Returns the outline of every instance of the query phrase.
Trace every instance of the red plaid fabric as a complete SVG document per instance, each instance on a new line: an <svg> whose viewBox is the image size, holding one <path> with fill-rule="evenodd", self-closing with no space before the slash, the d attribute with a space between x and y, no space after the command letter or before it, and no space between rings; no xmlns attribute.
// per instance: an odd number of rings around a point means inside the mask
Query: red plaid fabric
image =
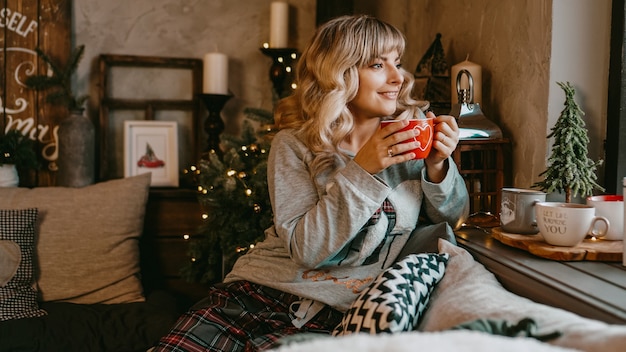
<svg viewBox="0 0 626 352"><path fill-rule="evenodd" d="M208 296L182 315L169 333L161 339L154 352L171 351L199 352L210 351L222 352L233 351L260 351L275 347L277 340L285 336L303 332L316 332L329 334L342 319L343 314L327 306L299 330L290 322L293 318L289 311L290 304L301 299L297 296L245 281L239 281L227 284L219 284L211 289Z"/></svg>

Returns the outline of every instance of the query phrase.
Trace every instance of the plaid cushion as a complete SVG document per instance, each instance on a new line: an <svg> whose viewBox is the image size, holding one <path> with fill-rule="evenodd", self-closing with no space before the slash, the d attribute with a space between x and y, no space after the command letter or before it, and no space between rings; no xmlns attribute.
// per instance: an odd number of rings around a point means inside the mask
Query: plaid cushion
<svg viewBox="0 0 626 352"><path fill-rule="evenodd" d="M14 210L0 210L0 240L14 242L19 246L20 259L18 268L10 280L4 285L0 287L0 321L41 316L47 314L39 308L37 300L37 292L34 286L33 275L33 263L34 241L35 237L34 226L37 219L38 210L34 208Z"/></svg>

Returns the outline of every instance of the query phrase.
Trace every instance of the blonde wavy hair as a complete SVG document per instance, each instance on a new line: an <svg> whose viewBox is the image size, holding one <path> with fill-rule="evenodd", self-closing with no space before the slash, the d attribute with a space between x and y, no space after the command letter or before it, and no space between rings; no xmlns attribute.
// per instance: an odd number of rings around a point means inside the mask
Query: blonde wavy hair
<svg viewBox="0 0 626 352"><path fill-rule="evenodd" d="M395 50L401 57L405 49L405 37L399 30L391 25L375 18L365 15L337 17L320 26L299 59L296 70L296 81L297 87L292 95L279 101L274 112L275 121L279 129L288 128L295 129L297 135L313 153L312 172L317 173L333 166L339 153L338 146L353 130L354 118L347 104L355 98L359 88L358 69L369 65L384 54ZM392 118L401 119L413 116L421 103L410 97L414 80L413 75L401 68L404 81L398 96L396 112Z"/></svg>

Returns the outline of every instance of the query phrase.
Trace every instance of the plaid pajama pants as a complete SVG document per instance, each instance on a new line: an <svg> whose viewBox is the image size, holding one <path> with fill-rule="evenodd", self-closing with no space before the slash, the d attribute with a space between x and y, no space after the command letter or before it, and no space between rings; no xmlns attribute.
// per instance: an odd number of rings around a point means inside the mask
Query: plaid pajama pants
<svg viewBox="0 0 626 352"><path fill-rule="evenodd" d="M301 299L297 296L245 281L214 285L207 297L199 302L182 315L169 333L161 339L154 352L169 351L189 352L212 351L259 351L272 348L281 337L303 332L330 333L341 320L343 316L341 312L326 306L312 319L299 329L291 323L290 305Z"/></svg>

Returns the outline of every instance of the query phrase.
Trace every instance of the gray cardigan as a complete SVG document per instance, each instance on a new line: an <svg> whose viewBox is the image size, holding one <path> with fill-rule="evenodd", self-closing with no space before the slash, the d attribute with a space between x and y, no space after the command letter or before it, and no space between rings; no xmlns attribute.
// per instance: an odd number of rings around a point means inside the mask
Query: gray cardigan
<svg viewBox="0 0 626 352"><path fill-rule="evenodd" d="M445 222L456 228L467 216L469 211L468 192L454 162L449 158L449 170L444 180L437 184L427 181L423 160L414 160L392 166L375 175L371 175L350 159L347 163L339 165L333 171L319 175L312 175L309 166L314 155L290 130L281 130L273 139L268 162L268 185L274 216L274 225L265 231L266 238L238 260L224 281L246 280L300 296L306 301L326 304L344 312L356 298L379 274L397 260L418 220L422 210L433 223Z"/></svg>

